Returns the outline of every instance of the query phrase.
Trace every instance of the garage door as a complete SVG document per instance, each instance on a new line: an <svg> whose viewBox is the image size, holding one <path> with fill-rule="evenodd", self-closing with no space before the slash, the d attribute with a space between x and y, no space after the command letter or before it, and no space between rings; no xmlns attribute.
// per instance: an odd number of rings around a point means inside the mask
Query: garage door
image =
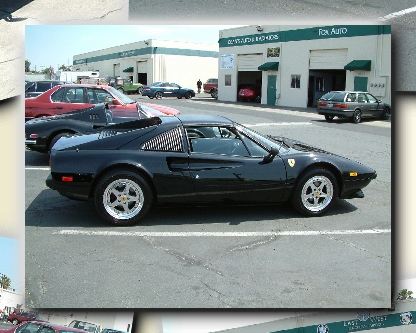
<svg viewBox="0 0 416 333"><path fill-rule="evenodd" d="M259 71L258 67L263 64L263 54L244 54L242 55L238 55L238 71Z"/></svg>
<svg viewBox="0 0 416 333"><path fill-rule="evenodd" d="M348 49L329 49L325 50L310 50L310 64L309 68L312 70L316 70L320 69L323 70L340 69L344 70L344 66L348 63L347 58L348 53Z"/></svg>

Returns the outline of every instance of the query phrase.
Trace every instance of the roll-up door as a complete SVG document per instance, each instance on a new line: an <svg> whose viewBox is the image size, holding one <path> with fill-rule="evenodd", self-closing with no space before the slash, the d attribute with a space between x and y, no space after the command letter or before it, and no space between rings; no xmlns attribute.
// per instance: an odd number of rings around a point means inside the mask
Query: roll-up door
<svg viewBox="0 0 416 333"><path fill-rule="evenodd" d="M263 64L263 54L240 54L242 55L238 55L238 71L259 71L258 67Z"/></svg>
<svg viewBox="0 0 416 333"><path fill-rule="evenodd" d="M144 61L137 61L137 72L140 73L147 73L147 60L142 60Z"/></svg>
<svg viewBox="0 0 416 333"><path fill-rule="evenodd" d="M310 50L310 64L309 68L312 70L329 70L340 69L344 70L344 67L348 62L347 58L348 54L348 49L329 49L325 50Z"/></svg>

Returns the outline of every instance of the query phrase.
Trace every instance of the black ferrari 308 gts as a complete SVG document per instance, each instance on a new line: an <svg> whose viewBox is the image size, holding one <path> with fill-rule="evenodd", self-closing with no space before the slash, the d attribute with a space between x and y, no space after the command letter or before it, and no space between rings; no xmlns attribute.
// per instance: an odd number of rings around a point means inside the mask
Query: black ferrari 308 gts
<svg viewBox="0 0 416 333"><path fill-rule="evenodd" d="M179 115L171 117L154 117L108 126L94 133L74 135L60 138L51 151L51 173L46 181L47 186L72 199L85 200L93 199L99 215L107 221L119 227L138 223L155 203L254 203L271 203L289 201L298 212L308 216L319 216L327 211L336 198L361 198L365 195L360 191L376 178L376 171L362 164L291 139L263 135L221 116L193 115Z"/></svg>

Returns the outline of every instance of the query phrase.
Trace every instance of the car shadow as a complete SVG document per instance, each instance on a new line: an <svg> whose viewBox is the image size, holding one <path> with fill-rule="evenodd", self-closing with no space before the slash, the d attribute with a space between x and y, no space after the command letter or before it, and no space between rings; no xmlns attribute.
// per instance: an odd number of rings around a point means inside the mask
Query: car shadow
<svg viewBox="0 0 416 333"><path fill-rule="evenodd" d="M37 152L28 150L26 148L25 153L25 166L28 167L48 167L49 165L49 155L47 154Z"/></svg>
<svg viewBox="0 0 416 333"><path fill-rule="evenodd" d="M224 223L230 225L239 225L246 222L274 220L283 221L302 218L309 219L298 214L288 203L269 205L224 205L198 206L186 204L174 205L154 205L140 224L129 228L144 226L153 226L198 225L216 223ZM45 227L56 227L107 228L112 226L99 217L92 201L87 202L72 200L60 195L55 191L45 188L32 202L26 210L26 226ZM356 207L345 200L337 200L325 216L330 218L355 211Z"/></svg>

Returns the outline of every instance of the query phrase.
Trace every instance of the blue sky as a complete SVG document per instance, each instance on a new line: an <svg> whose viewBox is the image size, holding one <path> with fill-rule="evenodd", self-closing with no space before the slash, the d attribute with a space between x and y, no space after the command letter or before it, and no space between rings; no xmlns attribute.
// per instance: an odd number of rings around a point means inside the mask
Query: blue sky
<svg viewBox="0 0 416 333"><path fill-rule="evenodd" d="M55 69L63 64L67 65L72 64L72 60L74 55L106 48L140 41L148 39L154 39L211 44L217 44L219 37L219 30L235 27L231 25L113 25L27 25L25 31L25 59L31 62L31 69L41 70L43 68L51 66Z"/></svg>
<svg viewBox="0 0 416 333"><path fill-rule="evenodd" d="M5 275L11 279L11 288L15 288L17 292L22 293L24 288L24 279L21 278L20 269L22 263L19 262L20 255L19 250L20 252L19 240L8 238L0 237L0 251L1 255L0 266L0 273Z"/></svg>

